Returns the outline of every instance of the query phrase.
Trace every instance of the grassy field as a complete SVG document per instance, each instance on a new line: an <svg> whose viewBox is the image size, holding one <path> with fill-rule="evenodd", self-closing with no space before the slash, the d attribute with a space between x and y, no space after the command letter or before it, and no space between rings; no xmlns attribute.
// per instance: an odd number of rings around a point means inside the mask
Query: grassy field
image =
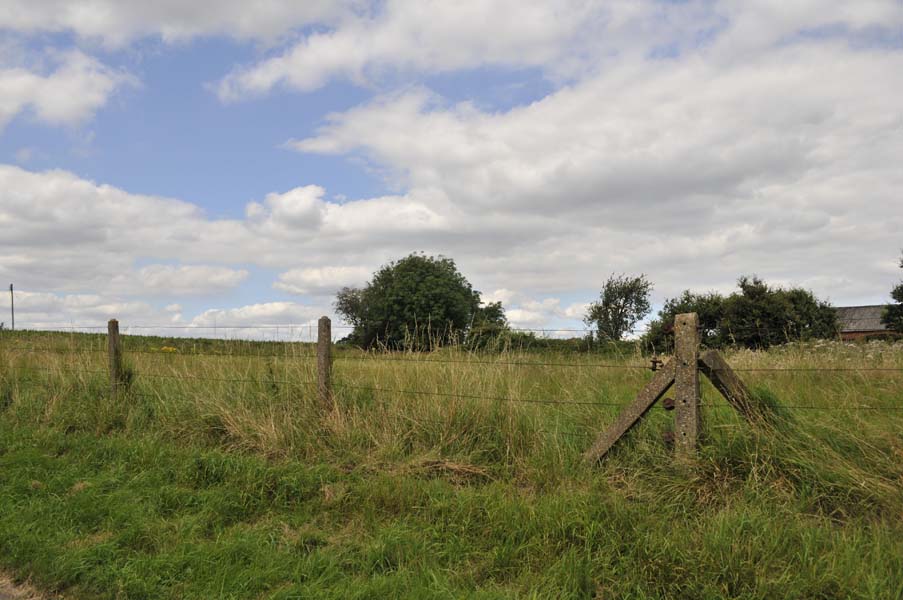
<svg viewBox="0 0 903 600"><path fill-rule="evenodd" d="M313 348L300 344L168 340L126 337L126 357L132 380L127 394L110 397L103 336L4 332L0 349L0 568L47 591L75 598L818 598L903 598L903 345L826 343L727 353L732 366L745 369L884 368L898 371L740 371L759 396L781 405L771 426L750 428L705 383L703 390L705 440L695 463L675 463L662 435L672 427L672 415L657 407L599 466L582 465L579 455L651 376L648 370L593 366L646 364L640 355L509 351L478 356L448 349L428 354L370 355L339 349L335 366L337 412L324 415L316 405Z"/></svg>

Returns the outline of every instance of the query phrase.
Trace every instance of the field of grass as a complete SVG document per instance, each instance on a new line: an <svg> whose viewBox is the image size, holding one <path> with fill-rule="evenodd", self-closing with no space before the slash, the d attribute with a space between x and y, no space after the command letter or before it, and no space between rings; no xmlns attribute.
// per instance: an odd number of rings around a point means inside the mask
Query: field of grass
<svg viewBox="0 0 903 600"><path fill-rule="evenodd" d="M316 402L314 350L310 345L124 338L131 385L122 395L110 395L103 336L3 332L0 342L0 568L48 592L78 598L903 598L903 345L825 343L726 353L729 364L740 369L881 368L885 371L739 371L758 396L781 405L769 427L749 427L704 383L704 440L696 462L675 462L662 434L672 428L672 414L657 408L598 466L583 465L579 456L652 376L648 370L610 367L646 364L640 355L508 351L476 355L450 349L427 354L362 354L338 349L335 371L337 410L324 415Z"/></svg>

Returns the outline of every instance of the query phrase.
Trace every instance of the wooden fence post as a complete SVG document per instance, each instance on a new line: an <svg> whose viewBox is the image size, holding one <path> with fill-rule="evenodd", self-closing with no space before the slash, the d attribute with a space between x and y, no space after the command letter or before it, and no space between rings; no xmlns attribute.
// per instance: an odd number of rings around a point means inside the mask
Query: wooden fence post
<svg viewBox="0 0 903 600"><path fill-rule="evenodd" d="M317 369L318 399L321 406L324 410L331 410L333 406L331 371L331 322L328 317L324 316L318 320L317 360Z"/></svg>
<svg viewBox="0 0 903 600"><path fill-rule="evenodd" d="M122 352L118 320L112 318L108 323L108 341L109 369L111 389L111 394L113 397L117 396L124 382L124 375L122 361Z"/></svg>
<svg viewBox="0 0 903 600"><path fill-rule="evenodd" d="M674 331L675 335L675 364L676 427L675 444L678 456L690 457L695 455L701 426L699 403L699 381L698 372L699 350L698 316L695 312L676 315Z"/></svg>

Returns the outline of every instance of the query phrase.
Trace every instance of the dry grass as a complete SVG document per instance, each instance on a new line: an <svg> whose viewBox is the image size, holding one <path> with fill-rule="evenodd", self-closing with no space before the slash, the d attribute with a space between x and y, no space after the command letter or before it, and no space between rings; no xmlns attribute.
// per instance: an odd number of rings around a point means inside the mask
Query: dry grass
<svg viewBox="0 0 903 600"><path fill-rule="evenodd" d="M50 598L62 598L62 596L52 596L44 595L27 583L16 583L12 578L0 573L0 600L50 600Z"/></svg>

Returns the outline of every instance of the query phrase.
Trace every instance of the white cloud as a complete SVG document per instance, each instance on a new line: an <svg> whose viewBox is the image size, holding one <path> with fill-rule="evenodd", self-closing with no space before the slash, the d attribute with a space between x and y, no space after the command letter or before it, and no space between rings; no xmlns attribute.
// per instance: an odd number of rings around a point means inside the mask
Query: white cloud
<svg viewBox="0 0 903 600"><path fill-rule="evenodd" d="M708 197L734 195L767 185L780 184L811 167L845 166L855 158L843 154L853 144L864 144L869 151L900 143L894 134L903 124L895 93L902 90L903 53L849 52L834 44L776 50L754 61L725 69L696 55L680 63L631 63L551 95L541 101L503 113L484 113L467 104L439 108L423 91L379 100L334 117L315 137L291 143L295 149L308 152L344 153L362 150L377 163L393 169L397 178L414 189L441 188L458 203L543 211L555 201L562 210L580 212L594 204L601 214L641 201L645 207L666 210L680 198L693 217ZM790 207L810 223L822 223L802 200Z"/></svg>
<svg viewBox="0 0 903 600"><path fill-rule="evenodd" d="M485 112L467 104L447 105L424 89L393 95L333 116L315 137L291 142L295 150L334 154L361 153L392 174L392 184L406 186L410 198L448 197L459 213L503 237L534 217L538 226L521 240L498 246L488 233L472 256L465 247L454 256L482 281L493 273L505 273L490 284L549 292L574 289L595 290L608 272L649 272L661 297L688 287L730 287L738 274L756 272L770 278L807 285L837 300L883 296L878 260L897 254L903 218L898 195L903 179L896 157L903 153L903 53L896 49L856 48L838 39L803 39L797 43L781 44L734 62L705 49L666 61L627 60L532 104L501 112Z"/></svg>
<svg viewBox="0 0 903 600"><path fill-rule="evenodd" d="M72 125L88 119L99 109L104 106L115 91L126 85L135 85L136 79L126 73L114 70L78 50L51 53L50 58L55 67L52 71L42 74L23 67L0 64L0 130L20 112L29 111L41 122L56 125Z"/></svg>
<svg viewBox="0 0 903 600"><path fill-rule="evenodd" d="M370 277L372 269L356 266L331 266L329 267L319 267L292 269L279 275L278 280L273 284L274 288L293 294L304 295L332 295L342 287L363 285Z"/></svg>
<svg viewBox="0 0 903 600"><path fill-rule="evenodd" d="M158 265L145 266L124 276L114 278L112 285L114 289L122 289L125 293L136 294L175 296L190 295L200 295L220 292L234 288L246 280L249 274L248 270L206 265Z"/></svg>
<svg viewBox="0 0 903 600"><path fill-rule="evenodd" d="M590 305L588 302L578 302L569 305L562 310L561 314L564 318L574 320L582 320L587 313Z"/></svg>
<svg viewBox="0 0 903 600"><path fill-rule="evenodd" d="M481 296L482 301L486 304L500 302L505 306L510 306L513 300L516 298L520 299L521 295L512 290L503 288L492 291L494 292L483 293Z"/></svg>
<svg viewBox="0 0 903 600"><path fill-rule="evenodd" d="M295 45L251 67L237 70L220 82L218 93L223 100L236 100L247 94L265 93L280 83L305 92L320 87L333 78L340 77L365 84L373 71L392 69L434 73L484 65L543 66L571 75L581 61L571 45L579 40L580 47L592 46L599 39L591 33L598 21L626 19L636 11L622 3L600 4L583 0L524 2L512 0L447 2L428 0L413 3L402 0L389 0L376 12L345 21L334 30L313 33L303 38Z"/></svg>
<svg viewBox="0 0 903 600"><path fill-rule="evenodd" d="M17 289L15 293L15 311L17 328L47 328L76 326L81 327L87 326L98 331L104 330L109 319L120 319L125 323L160 322L164 320L163 313L144 301L125 301L121 299L93 294L60 294L24 291ZM10 300L6 293L0 296L0 321L4 321L9 325Z"/></svg>
<svg viewBox="0 0 903 600"><path fill-rule="evenodd" d="M129 301L113 296L90 294L60 294L15 290L16 329L48 329L61 328L92 332L104 332L110 319L118 319L122 334L174 336L179 337L223 337L231 339L268 339L288 341L311 341L316 339L317 319L324 314L331 315L328 308L289 302L262 303L227 309L208 309L188 321L182 320L181 305L168 305L163 310L143 301ZM9 296L5 294L0 297L0 320L8 328L10 307ZM333 317L337 336L343 335L342 325Z"/></svg>
<svg viewBox="0 0 903 600"><path fill-rule="evenodd" d="M189 321L183 334L207 336L220 335L240 339L264 339L288 341L315 341L317 337L317 321L322 315L332 316L332 310L325 307L288 302L267 302L226 309L214 309L206 310ZM333 317L334 337L341 337L343 330L340 323Z"/></svg>
<svg viewBox="0 0 903 600"><path fill-rule="evenodd" d="M246 208L246 215L252 226L263 234L274 235L283 235L300 230L311 230L316 229L322 224L325 208L325 204L322 198L325 192L323 188L312 185L293 189L282 194L276 193L268 194L263 203L253 202L249 203Z"/></svg>
<svg viewBox="0 0 903 600"><path fill-rule="evenodd" d="M271 40L296 27L314 23L332 22L353 9L358 2L338 0L270 0L254 3L253 7L241 0L196 0L190 1L81 0L77 3L66 0L4 0L4 7L0 14L0 28L27 34L41 32L72 32L83 38L100 40L108 46L117 47L144 36L158 36L166 42L176 42L204 35L227 35L242 39L258 39Z"/></svg>
<svg viewBox="0 0 903 600"><path fill-rule="evenodd" d="M219 83L218 94L222 100L231 101L268 92L279 85L306 92L341 78L365 86L397 74L432 74L485 67L538 68L552 81L573 81L608 68L619 61L642 59L648 54L689 51L721 31L728 34L718 37L716 54L721 58L742 57L800 33L838 25L855 33L883 27L892 28L903 20L903 7L893 0L869 0L853 3L842 0L796 2L791 6L769 0L664 2L646 1L538 0L523 2L512 0L470 0L454 2L390 0L377 9L344 19L329 30L310 33L288 48L277 51L253 65L236 69Z"/></svg>
<svg viewBox="0 0 903 600"><path fill-rule="evenodd" d="M365 104L330 116L316 135L287 142L295 151L361 157L387 176L395 195L336 201L312 181L249 203L243 219L211 219L190 202L134 194L59 171L37 173L0 165L0 274L28 288L129 297L163 289L202 293L234 287L255 267L282 272L273 287L291 293L324 297L343 283L360 283L374 266L417 250L450 255L478 289L495 290L484 298L504 301L512 321L524 327L579 318L609 272L647 273L660 300L685 288L730 290L737 275L755 272L772 281L806 285L839 303L882 300L897 277L900 238L903 140L903 52L880 35L903 25L903 4L881 1L776 3L762 2L613 3L575 2L569 11L551 3L435 3L386 2L380 9L333 19L301 36L297 44L225 79L220 92L229 99L285 85L308 90L339 77L368 84L404 79L404 85ZM218 29L230 35L264 36L283 27L251 26L243 34L230 19L231 3L206 21L168 5L144 26L127 9L98 2L81 5L97 12L96 21L61 10L44 24L15 27L76 32L115 41L110 22L122 25L124 39L155 33L174 40ZM537 102L504 110L451 102L416 82L421 76L486 66L508 69L537 68L553 82L556 90ZM90 116L113 90L78 96L62 83L53 94L35 92L56 70L41 75L7 67L8 93L0 98L0 119L28 111L48 122L74 122ZM238 311L202 313L198 320L309 321L318 313L303 303L261 303ZM73 72L105 72L100 64L74 54ZM56 104L59 94L75 96L75 105ZM142 275L137 265L157 265Z"/></svg>
<svg viewBox="0 0 903 600"><path fill-rule="evenodd" d="M249 305L236 308L206 310L194 318L189 322L193 326L204 327L213 326L217 324L241 326L276 325L306 325L314 322L323 314L322 307L306 305L293 302L269 302Z"/></svg>

